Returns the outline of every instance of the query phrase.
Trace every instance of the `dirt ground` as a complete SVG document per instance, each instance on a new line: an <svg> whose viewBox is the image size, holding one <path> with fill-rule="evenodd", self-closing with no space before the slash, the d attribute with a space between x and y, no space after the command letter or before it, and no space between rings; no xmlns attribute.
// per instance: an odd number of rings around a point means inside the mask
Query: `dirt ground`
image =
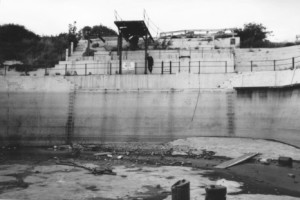
<svg viewBox="0 0 300 200"><path fill-rule="evenodd" d="M231 140L226 138L189 138L185 140L179 140L164 144L130 143L91 145L79 145L79 144L56 146L45 148L29 148L13 146L2 147L0 151L0 199L82 199L115 200L119 199L130 200L156 200L171 199L171 186L179 180L185 179L190 182L190 193L191 199L200 200L205 198L205 186L215 184L227 186L227 200L243 199L247 200L256 199L300 199L300 163L297 157L299 149L283 144L269 141L242 139ZM216 169L214 166L247 152L257 152L261 154L241 164L226 169ZM294 158L293 167L278 166L277 157L285 155ZM234 149L229 145L236 142ZM263 163L261 158L268 161ZM258 148L257 144L262 145Z"/></svg>

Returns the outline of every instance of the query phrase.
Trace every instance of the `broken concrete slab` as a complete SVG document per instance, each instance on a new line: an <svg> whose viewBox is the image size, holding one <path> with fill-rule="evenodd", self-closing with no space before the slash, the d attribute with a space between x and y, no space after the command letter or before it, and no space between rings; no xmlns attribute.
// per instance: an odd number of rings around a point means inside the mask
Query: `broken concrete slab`
<svg viewBox="0 0 300 200"><path fill-rule="evenodd" d="M225 169L238 164L247 160L254 157L255 156L259 154L257 153L246 153L248 154L244 154L244 155L234 159L224 162L216 166L215 167L215 168L224 169Z"/></svg>

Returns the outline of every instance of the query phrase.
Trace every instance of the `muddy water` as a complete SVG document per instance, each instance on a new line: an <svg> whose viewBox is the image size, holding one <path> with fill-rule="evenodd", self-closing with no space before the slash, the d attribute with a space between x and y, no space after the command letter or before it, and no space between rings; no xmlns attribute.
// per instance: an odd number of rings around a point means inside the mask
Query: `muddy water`
<svg viewBox="0 0 300 200"><path fill-rule="evenodd" d="M190 136L209 136L252 137L278 140L300 146L300 140L299 135L300 125L299 121L300 117L300 89L294 88L292 89L250 89L233 91L219 90L208 90L162 91L106 92L102 90L78 90L73 94L65 92L57 93L20 92L16 93L0 93L0 139L3 144L51 145L64 142L68 140L86 143L119 142L134 142L138 141L153 142L163 142Z"/></svg>

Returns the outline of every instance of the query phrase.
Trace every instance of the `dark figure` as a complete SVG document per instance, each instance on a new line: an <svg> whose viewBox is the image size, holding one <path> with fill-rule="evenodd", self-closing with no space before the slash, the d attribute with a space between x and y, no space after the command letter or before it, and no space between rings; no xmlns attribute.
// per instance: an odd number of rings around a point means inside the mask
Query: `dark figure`
<svg viewBox="0 0 300 200"><path fill-rule="evenodd" d="M154 62L153 57L148 55L147 58L148 68L150 72L151 74L152 72Z"/></svg>

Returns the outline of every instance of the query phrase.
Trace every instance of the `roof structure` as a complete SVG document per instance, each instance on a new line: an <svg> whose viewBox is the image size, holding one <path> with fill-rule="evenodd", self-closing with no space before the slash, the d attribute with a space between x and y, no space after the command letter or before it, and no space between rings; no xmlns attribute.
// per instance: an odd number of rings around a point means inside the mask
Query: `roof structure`
<svg viewBox="0 0 300 200"><path fill-rule="evenodd" d="M128 41L133 37L137 37L135 36L142 37L148 35L149 39L151 39L153 42L153 39L144 21L140 20L138 21L116 21L114 22L115 24L122 33L122 36L126 39L124 40Z"/></svg>

